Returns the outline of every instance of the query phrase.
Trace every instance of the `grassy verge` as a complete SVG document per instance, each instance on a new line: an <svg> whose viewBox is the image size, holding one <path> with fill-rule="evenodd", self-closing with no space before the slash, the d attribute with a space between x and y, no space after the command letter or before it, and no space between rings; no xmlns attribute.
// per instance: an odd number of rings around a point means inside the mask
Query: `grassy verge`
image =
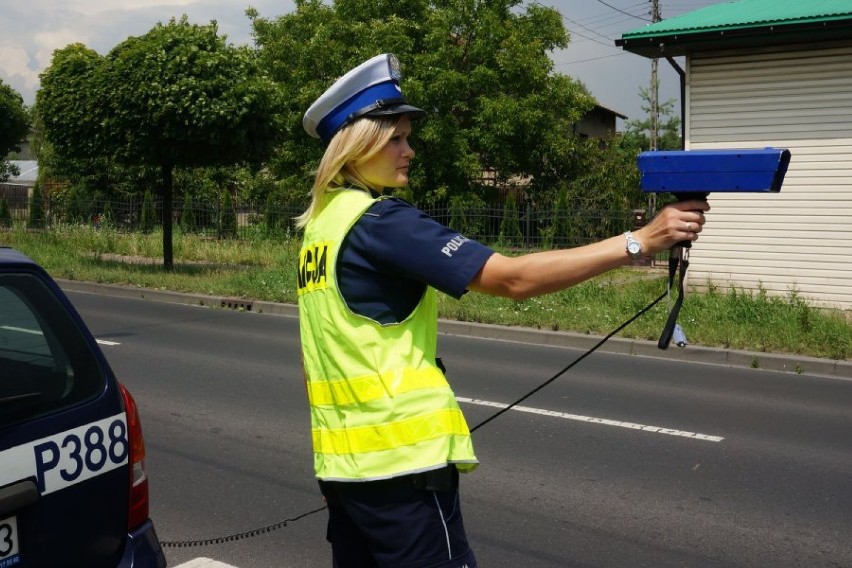
<svg viewBox="0 0 852 568"><path fill-rule="evenodd" d="M125 234L106 228L67 226L40 233L14 229L0 233L0 243L19 249L41 263L56 278L107 283L288 303L296 303L296 270L299 242L292 239L271 239L260 236L238 240L217 240L176 233L174 240L175 270L165 273L160 266L162 234ZM852 355L852 330L846 313L814 308L793 292L784 297L711 287L707 293L689 293L681 311L680 322L691 344L767 352L790 353L844 360ZM639 311L665 290L665 273L647 269L621 269L561 292L520 302L471 293L458 301L439 294L439 310L441 318L605 335ZM665 301L621 332L623 337L657 340L668 313Z"/></svg>

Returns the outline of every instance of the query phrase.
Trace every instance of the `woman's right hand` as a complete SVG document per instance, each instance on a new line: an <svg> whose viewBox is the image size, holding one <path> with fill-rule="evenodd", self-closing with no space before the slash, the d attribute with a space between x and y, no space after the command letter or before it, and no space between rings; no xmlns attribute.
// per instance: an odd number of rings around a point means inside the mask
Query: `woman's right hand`
<svg viewBox="0 0 852 568"><path fill-rule="evenodd" d="M709 204L703 200L689 200L674 203L667 205L645 226L633 232L634 236L642 245L644 254L651 255L670 249L678 243L685 241L696 241L706 221L704 213L710 210Z"/></svg>

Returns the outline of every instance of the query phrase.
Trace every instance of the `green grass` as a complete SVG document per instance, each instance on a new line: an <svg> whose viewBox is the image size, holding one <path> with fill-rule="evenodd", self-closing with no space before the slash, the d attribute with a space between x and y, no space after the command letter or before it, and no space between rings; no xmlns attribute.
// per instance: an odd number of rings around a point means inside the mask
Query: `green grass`
<svg viewBox="0 0 852 568"><path fill-rule="evenodd" d="M297 302L295 284L299 242L292 239L266 237L260 234L237 240L219 240L175 232L174 245L175 270L166 273L161 267L162 235L158 232L146 235L122 233L109 228L94 229L86 226L59 226L45 232L32 232L17 228L0 233L0 244L12 246L31 256L57 278L288 303ZM691 344L764 352L786 353L844 360L852 355L852 329L846 312L813 308L794 291L785 296L708 286L708 292L688 292L679 320ZM441 318L605 335L664 292L667 276L659 269L620 269L558 293L519 302L472 293L457 301L439 293L439 313ZM624 337L656 341L669 313L665 300L620 333Z"/></svg>

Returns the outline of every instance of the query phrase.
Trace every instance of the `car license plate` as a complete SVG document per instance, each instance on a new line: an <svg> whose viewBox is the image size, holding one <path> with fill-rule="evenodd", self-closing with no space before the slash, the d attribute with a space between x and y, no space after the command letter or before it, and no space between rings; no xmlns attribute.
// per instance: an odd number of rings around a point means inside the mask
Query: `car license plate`
<svg viewBox="0 0 852 568"><path fill-rule="evenodd" d="M18 546L18 538L17 521L15 517L11 517L0 520L0 568L8 568L14 566L19 566L21 563L21 558Z"/></svg>

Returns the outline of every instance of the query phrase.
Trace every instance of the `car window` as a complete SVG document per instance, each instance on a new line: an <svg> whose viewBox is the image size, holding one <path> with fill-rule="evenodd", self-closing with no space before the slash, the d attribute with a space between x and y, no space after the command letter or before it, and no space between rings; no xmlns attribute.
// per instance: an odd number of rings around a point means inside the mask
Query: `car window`
<svg viewBox="0 0 852 568"><path fill-rule="evenodd" d="M75 321L67 312L65 307L36 274L0 274L0 428L70 407L97 395L104 387L104 380L96 358Z"/></svg>

